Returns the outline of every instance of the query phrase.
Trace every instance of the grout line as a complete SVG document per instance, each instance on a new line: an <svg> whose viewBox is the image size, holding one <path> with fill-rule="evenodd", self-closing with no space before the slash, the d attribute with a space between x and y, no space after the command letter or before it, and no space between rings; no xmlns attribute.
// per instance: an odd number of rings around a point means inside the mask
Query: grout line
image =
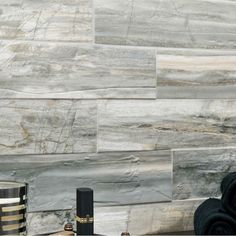
<svg viewBox="0 0 236 236"><path fill-rule="evenodd" d="M49 156L63 156L68 155L66 156L83 155L89 155L96 154L96 153L96 151L91 151L89 152L83 152L65 153L28 153L24 154L20 153L12 154L0 154L0 159L3 158L23 157L27 157L36 156L40 157ZM119 151L115 150L107 151L99 151L97 154L103 154L103 155L115 153L120 154L124 153L123 154L127 153L133 154L131 153L137 154L148 153L153 152L153 153L161 151L168 151L171 149L160 149L156 150L135 150Z"/></svg>
<svg viewBox="0 0 236 236"><path fill-rule="evenodd" d="M77 40L78 41L72 40L71 41L65 40L40 40L34 39L36 40L26 39L0 39L0 42L9 42L9 43L11 42L16 43L23 42L28 43L26 42L37 43L43 43L48 44L46 43L56 44L54 43L59 44L69 44L86 45L91 45L91 41L82 42Z"/></svg>
<svg viewBox="0 0 236 236"><path fill-rule="evenodd" d="M46 158L46 156L66 156L85 155L89 155L96 154L96 151L91 151L89 152L84 152L64 153L28 153L24 154L20 153L12 154L0 154L0 159L3 158L24 157L29 157L33 156L44 157ZM116 154L128 153L132 154L133 153L140 153L138 154L146 153L164 151L169 151L170 149L159 149L157 150L134 150L120 151L116 150L110 151L98 151L97 154L101 154L106 155L104 154L118 153ZM206 148L184 149L171 149L171 157L172 157L171 161L174 162L174 157L173 152L178 151L182 151L201 150L213 150L236 149L236 146L232 147L218 147ZM99 117L97 112L97 121ZM98 127L97 125L97 129L98 131Z"/></svg>
<svg viewBox="0 0 236 236"><path fill-rule="evenodd" d="M99 139L98 140L99 132L99 101L98 100L96 101L97 107L97 122L96 120L97 124L97 128L96 133L97 131L96 140L96 153L99 153L98 141Z"/></svg>
<svg viewBox="0 0 236 236"><path fill-rule="evenodd" d="M200 201L198 200L202 201L201 200L203 201L209 198L207 197L204 197L200 198L192 198L188 199L174 200L172 201L173 203L180 202L196 201Z"/></svg>
<svg viewBox="0 0 236 236"><path fill-rule="evenodd" d="M193 150L191 151L204 150L215 150L230 149L236 149L236 146L225 146L221 147L198 147L182 148L177 148L171 149L172 153L174 152L181 151L189 151Z"/></svg>
<svg viewBox="0 0 236 236"><path fill-rule="evenodd" d="M93 39L92 44L95 45L95 34L96 36L95 32L96 34L95 29L95 0L92 0L92 30L93 38L92 36Z"/></svg>
<svg viewBox="0 0 236 236"><path fill-rule="evenodd" d="M122 48L134 49L147 50L152 50L156 52L156 49L159 48L155 46L155 47L144 46L132 45L122 45L118 44L120 45L116 44L118 45L114 44L107 44L95 43L95 45L103 47L107 47ZM161 48L164 49L164 48L165 47Z"/></svg>
<svg viewBox="0 0 236 236"><path fill-rule="evenodd" d="M173 174L174 168L174 160L172 159L174 159L173 155L173 151L171 149L171 200L174 201L174 196L173 198L174 191L173 190L174 186L173 184L174 180L173 182L174 172Z"/></svg>
<svg viewBox="0 0 236 236"><path fill-rule="evenodd" d="M151 98L79 98L73 97L75 98L67 98L59 97L55 98L51 97L47 98L45 96L45 98L34 96L36 97L14 97L10 96L8 97L0 97L0 101L12 100L17 100L21 101L28 100L48 101L48 100L63 101L68 101L72 100L81 101L97 101L106 100L110 101L114 100L123 101L135 100L142 101L155 101L156 99L155 97ZM169 99L167 100L171 100L173 99ZM168 99L163 99L166 100Z"/></svg>
<svg viewBox="0 0 236 236"><path fill-rule="evenodd" d="M64 40L43 40L19 39L0 39L0 44L1 42L14 43L33 43L38 44L36 43L49 44L69 44L73 45L90 46L97 46L103 48L114 48L140 50L149 50L156 51L157 47L146 47L140 46L122 45L103 44L99 44L95 42L95 20L93 16L92 23L92 31L93 37L92 41L80 42L81 41L70 40L72 41Z"/></svg>
<svg viewBox="0 0 236 236"><path fill-rule="evenodd" d="M156 87L156 101L158 99L159 101L158 94L158 84L157 71L158 67L157 69L157 48L155 51L155 67L156 71L155 75Z"/></svg>
<svg viewBox="0 0 236 236"><path fill-rule="evenodd" d="M1 39L0 37L0 43L3 42L12 42L17 43L21 42L42 43L48 44L46 43L57 44L71 44L87 46L97 46L104 47L128 49L145 50L154 50L157 54L159 49L161 51L160 54L164 54L168 52L172 54L174 53L171 51L175 51L177 53L182 51L199 52L216 52L214 53L221 52L228 52L231 54L235 52L236 52L236 49L231 49L211 48L213 49L205 48L180 48L170 47L150 46L129 45L104 44L98 43L95 42L95 15L92 20L92 33L94 36L92 40L93 41L88 41L68 40L46 40L18 39Z"/></svg>
<svg viewBox="0 0 236 236"><path fill-rule="evenodd" d="M228 52L231 54L235 52L236 52L236 49L222 48L196 48L188 47L190 48L184 47L174 47L148 46L137 45L115 44L108 44L96 43L94 44L98 46L109 47L128 48L134 49L138 49L155 50L157 55L159 49L160 51L161 56L163 53L170 52L171 54L174 52L202 52L216 52L214 53L221 52Z"/></svg>
<svg viewBox="0 0 236 236"><path fill-rule="evenodd" d="M11 96L7 97L0 97L0 101L13 100L23 100L21 101L28 100L37 100L42 101L53 100L64 101L62 100L68 101L66 100L89 101L105 100L110 101L147 101L152 102L159 101L157 102L166 101L186 101L184 100L193 101L227 101L225 102L230 101L236 102L236 98L227 98L229 99L223 98L178 98L174 98L176 97L170 98L154 98L156 97L150 98L78 98L65 98L61 97L56 98L51 97L47 98L37 97L14 97ZM194 149L196 148L192 148L190 149Z"/></svg>
<svg viewBox="0 0 236 236"><path fill-rule="evenodd" d="M129 232L130 222L131 214L132 210L132 206L129 206L128 211L128 216L126 222L126 232Z"/></svg>

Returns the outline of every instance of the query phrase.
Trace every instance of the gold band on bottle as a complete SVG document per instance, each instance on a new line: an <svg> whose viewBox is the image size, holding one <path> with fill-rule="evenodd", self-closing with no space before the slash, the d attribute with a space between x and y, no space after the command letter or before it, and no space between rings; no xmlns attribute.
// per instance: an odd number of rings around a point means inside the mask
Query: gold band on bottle
<svg viewBox="0 0 236 236"><path fill-rule="evenodd" d="M19 220L23 220L24 219L24 215L22 214L18 214L20 215L16 215L2 216L1 215L0 220L4 222L13 221Z"/></svg>
<svg viewBox="0 0 236 236"><path fill-rule="evenodd" d="M83 224L93 223L94 221L94 217L91 217L88 215L87 214L85 218L82 218L78 216L76 216L75 220L80 223Z"/></svg>
<svg viewBox="0 0 236 236"><path fill-rule="evenodd" d="M15 230L22 228L26 226L26 223L21 223L17 224L7 225L2 226L2 230L4 231L8 231Z"/></svg>
<svg viewBox="0 0 236 236"><path fill-rule="evenodd" d="M6 207L2 207L2 212L7 212L18 211L26 209L26 205L22 204L23 205L12 206Z"/></svg>

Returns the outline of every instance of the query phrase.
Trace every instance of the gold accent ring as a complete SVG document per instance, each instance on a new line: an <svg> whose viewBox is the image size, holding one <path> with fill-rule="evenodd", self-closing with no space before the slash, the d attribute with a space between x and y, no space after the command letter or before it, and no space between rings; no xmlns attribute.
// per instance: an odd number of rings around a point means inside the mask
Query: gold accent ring
<svg viewBox="0 0 236 236"><path fill-rule="evenodd" d="M23 214L20 214L16 215L2 216L1 215L0 220L4 222L13 221L20 220L24 219L24 215Z"/></svg>
<svg viewBox="0 0 236 236"><path fill-rule="evenodd" d="M93 223L94 221L94 217L91 217L88 215L87 214L85 218L82 218L78 216L76 216L75 220L80 223L82 224Z"/></svg>
<svg viewBox="0 0 236 236"><path fill-rule="evenodd" d="M26 209L26 205L22 204L22 205L11 206L7 207L2 207L2 212L7 212L18 211Z"/></svg>

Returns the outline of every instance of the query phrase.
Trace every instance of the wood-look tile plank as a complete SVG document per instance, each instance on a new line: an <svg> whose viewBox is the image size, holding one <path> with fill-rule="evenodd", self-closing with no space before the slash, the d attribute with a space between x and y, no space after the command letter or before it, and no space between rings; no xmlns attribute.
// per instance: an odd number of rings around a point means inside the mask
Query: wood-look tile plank
<svg viewBox="0 0 236 236"><path fill-rule="evenodd" d="M206 197L217 197L221 196L220 187L221 182L224 177L230 172L236 171L236 148L210 148L206 149L202 148L204 149L176 150L173 151L173 199L188 199Z"/></svg>
<svg viewBox="0 0 236 236"><path fill-rule="evenodd" d="M232 50L192 50L176 49L178 50L170 49L157 49L157 97L160 98L236 98L236 51Z"/></svg>
<svg viewBox="0 0 236 236"><path fill-rule="evenodd" d="M0 43L1 54L0 59L0 98L39 98L51 99L55 98L70 99L122 98L133 98L156 99L156 75L155 50L130 48L111 47L87 45L74 43L72 44L65 43L25 42L19 42L5 41Z"/></svg>
<svg viewBox="0 0 236 236"><path fill-rule="evenodd" d="M75 153L79 152L96 151L97 135L97 106L96 101L68 100L0 100L0 151L1 155L12 154L36 154L59 153Z"/></svg>
<svg viewBox="0 0 236 236"><path fill-rule="evenodd" d="M94 153L87 153L59 155L42 155L12 156L0 156L0 179L8 179L29 182L30 189L29 194L29 211L55 210L60 209L68 209L75 205L76 188L81 187L90 187L94 189L94 199L96 205L115 205L145 203L155 202L170 201L172 196L171 172L172 172L171 152L168 150L157 150L159 151L141 152L125 152L103 153L98 154Z"/></svg>
<svg viewBox="0 0 236 236"><path fill-rule="evenodd" d="M151 150L162 148L205 147L213 147L234 145L236 140L235 130L236 120L236 100L186 99L162 99L160 100L152 100L148 101L142 100L124 100L120 101L116 100L103 101L99 101L98 110L98 151Z"/></svg>
<svg viewBox="0 0 236 236"><path fill-rule="evenodd" d="M71 1L61 0L50 1L44 0L37 1L25 0L20 1L18 0L2 0L0 3L0 20L1 24L0 31L0 39L9 39L32 40L55 41L60 41L93 42L92 4L92 0L69 0Z"/></svg>
<svg viewBox="0 0 236 236"><path fill-rule="evenodd" d="M201 1L203 0L164 0L166 1L158 0L132 0L128 1L118 0L95 0L95 40L97 43L110 44L144 46L199 48L236 48L235 40L236 32L236 17L235 13L236 9L236 5L235 1L221 0Z"/></svg>

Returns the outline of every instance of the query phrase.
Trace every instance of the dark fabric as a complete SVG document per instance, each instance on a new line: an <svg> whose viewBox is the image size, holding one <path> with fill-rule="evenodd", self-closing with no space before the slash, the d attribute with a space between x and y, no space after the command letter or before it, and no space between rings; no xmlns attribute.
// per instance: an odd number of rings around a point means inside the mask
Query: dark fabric
<svg viewBox="0 0 236 236"><path fill-rule="evenodd" d="M199 206L195 212L194 217L194 226L195 234L198 235L236 235L236 222L233 217L232 217L225 212L222 207L221 201L217 199L212 198L205 201Z"/></svg>
<svg viewBox="0 0 236 236"><path fill-rule="evenodd" d="M229 174L222 180L221 184L222 200L222 204L227 212L232 215L235 216L236 216L236 172L234 172Z"/></svg>

